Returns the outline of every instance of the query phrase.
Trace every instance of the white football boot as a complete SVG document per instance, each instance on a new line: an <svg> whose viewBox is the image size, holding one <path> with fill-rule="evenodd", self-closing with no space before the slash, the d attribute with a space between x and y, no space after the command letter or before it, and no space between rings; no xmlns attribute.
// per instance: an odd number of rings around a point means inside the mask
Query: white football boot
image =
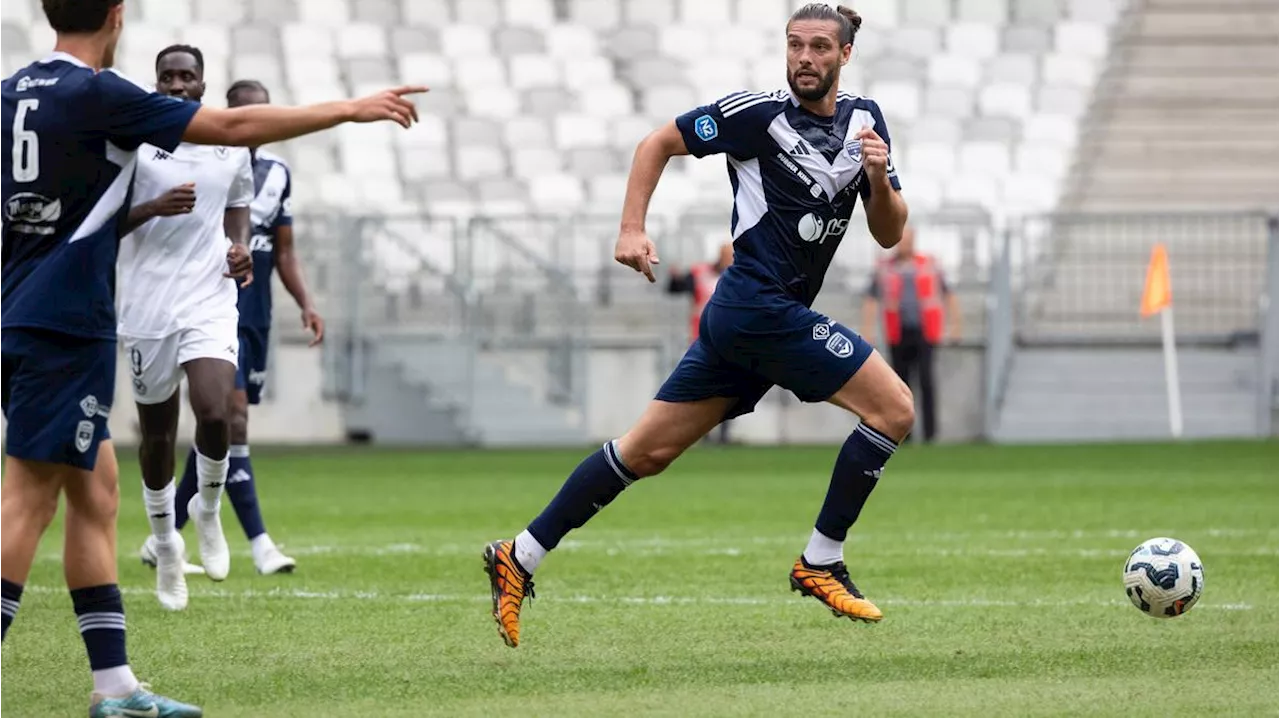
<svg viewBox="0 0 1280 718"><path fill-rule="evenodd" d="M253 545L253 555L255 566L259 574L266 575L281 573L292 573L296 565L296 561L282 552L271 539L264 534L261 542Z"/></svg>
<svg viewBox="0 0 1280 718"><path fill-rule="evenodd" d="M188 590L184 570L185 543L180 533L175 531L171 533L166 541L160 541L153 536L149 539L156 561L156 595L162 607L171 611L180 611L186 608L188 603Z"/></svg>
<svg viewBox="0 0 1280 718"><path fill-rule="evenodd" d="M202 501L197 493L188 503L189 516L197 534L199 555L206 575L214 581L223 581L229 573L230 553L221 524L219 511L207 512L203 510Z"/></svg>
<svg viewBox="0 0 1280 718"><path fill-rule="evenodd" d="M139 550L139 556L142 563L154 569L157 568L158 559L155 548L157 543L154 535L149 535ZM204 569L200 566L189 562L184 553L183 558L183 571L184 575L205 575Z"/></svg>

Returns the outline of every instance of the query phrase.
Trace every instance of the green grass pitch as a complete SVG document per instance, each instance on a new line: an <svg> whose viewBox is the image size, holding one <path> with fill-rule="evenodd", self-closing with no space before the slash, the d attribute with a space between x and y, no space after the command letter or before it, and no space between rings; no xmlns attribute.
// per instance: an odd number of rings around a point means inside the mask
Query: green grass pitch
<svg viewBox="0 0 1280 718"><path fill-rule="evenodd" d="M697 448L665 475L636 484L542 564L535 601L526 605L521 648L504 647L492 622L480 554L486 540L514 535L544 505L584 452L400 452L328 449L254 453L268 527L300 563L294 576L257 577L229 504L222 513L234 553L231 577L220 585L192 576L190 608L181 614L164 613L152 596L153 574L135 559L145 528L136 463L122 466L121 566L134 668L159 691L201 704L213 718L257 717L569 715L766 716L797 714L896 716L1244 716L1277 714L1277 448L1273 442L1085 447L906 447L893 459L845 549L855 580L887 614L874 627L835 619L822 606L788 591L787 571L805 542L824 493L835 448ZM88 669L60 574L60 522L47 537L2 656L4 715L17 717L82 715L89 695ZM1143 616L1125 598L1119 574L1127 553L1143 539L1161 535L1184 539L1206 564L1206 593L1190 614L1168 621Z"/></svg>

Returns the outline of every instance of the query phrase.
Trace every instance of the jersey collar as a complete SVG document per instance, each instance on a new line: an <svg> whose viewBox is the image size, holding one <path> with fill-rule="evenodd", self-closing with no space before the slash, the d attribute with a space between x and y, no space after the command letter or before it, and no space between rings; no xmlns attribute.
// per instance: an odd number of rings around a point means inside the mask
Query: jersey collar
<svg viewBox="0 0 1280 718"><path fill-rule="evenodd" d="M58 61L67 62L76 66L88 69L92 69L91 67L78 58L68 53L61 51L54 51L40 61L40 64L47 64Z"/></svg>

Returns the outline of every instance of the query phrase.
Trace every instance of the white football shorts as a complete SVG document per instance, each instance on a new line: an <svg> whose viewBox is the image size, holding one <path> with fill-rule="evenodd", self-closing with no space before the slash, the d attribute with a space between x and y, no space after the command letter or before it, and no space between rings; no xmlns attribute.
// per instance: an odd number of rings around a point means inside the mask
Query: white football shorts
<svg viewBox="0 0 1280 718"><path fill-rule="evenodd" d="M167 401L179 387L184 376L183 364L197 359L208 358L225 360L234 366L238 365L238 317L211 320L160 338L137 338L121 335L120 340L127 354L136 403L142 404L158 404Z"/></svg>

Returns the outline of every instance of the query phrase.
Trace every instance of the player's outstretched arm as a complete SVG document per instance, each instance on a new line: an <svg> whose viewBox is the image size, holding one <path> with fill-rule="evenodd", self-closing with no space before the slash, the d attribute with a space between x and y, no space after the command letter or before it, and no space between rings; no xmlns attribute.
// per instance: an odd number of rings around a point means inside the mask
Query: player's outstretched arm
<svg viewBox="0 0 1280 718"><path fill-rule="evenodd" d="M265 104L247 106L231 109L202 106L188 125L182 140L198 144L252 147L282 141L325 130L347 122L363 123L393 121L408 129L418 118L417 107L405 96L429 91L424 86L405 86L384 91L364 98L323 103L301 107L290 107Z"/></svg>
<svg viewBox="0 0 1280 718"><path fill-rule="evenodd" d="M628 180L619 236L615 249L615 260L644 274L651 283L657 281L651 265L659 263L656 247L648 238L645 225L649 203L670 157L689 154L684 138L673 121L652 132L637 146Z"/></svg>

